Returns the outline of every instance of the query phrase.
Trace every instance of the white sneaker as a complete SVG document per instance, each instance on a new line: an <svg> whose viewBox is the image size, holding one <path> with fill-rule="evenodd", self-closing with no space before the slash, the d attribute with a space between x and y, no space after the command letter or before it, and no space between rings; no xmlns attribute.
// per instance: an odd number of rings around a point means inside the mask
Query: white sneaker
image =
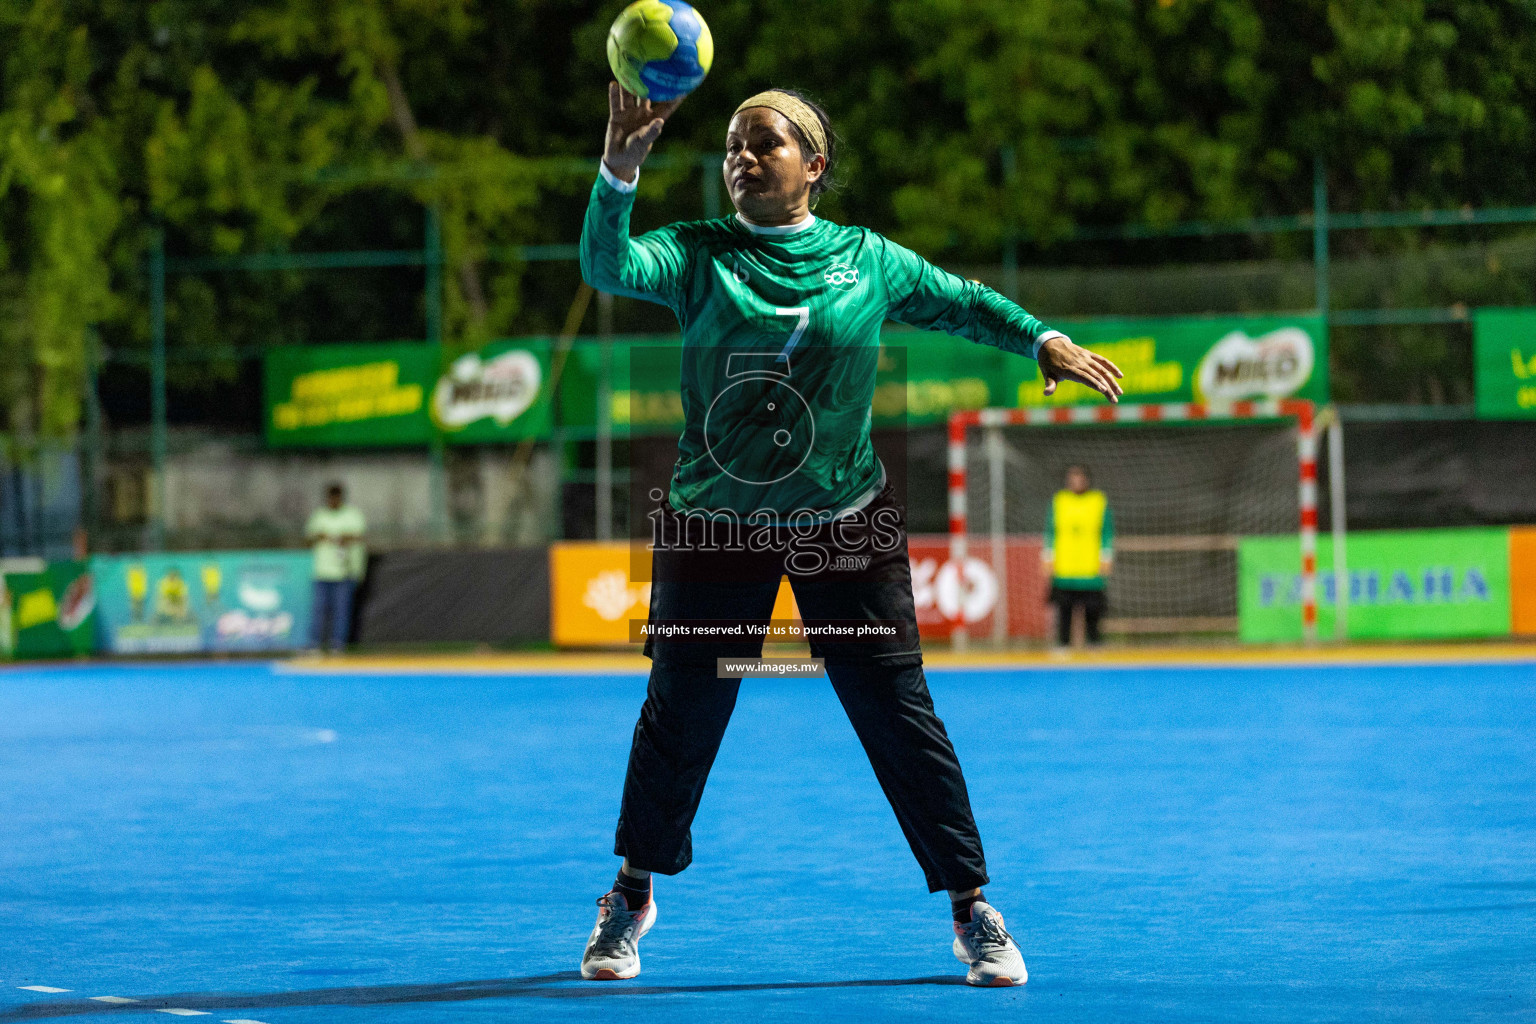
<svg viewBox="0 0 1536 1024"><path fill-rule="evenodd" d="M953 952L959 961L969 966L966 982L976 986L1008 986L1025 984L1029 978L1025 963L1010 934L1006 931L1002 914L985 902L975 902L971 908L971 921L967 923L954 922Z"/></svg>
<svg viewBox="0 0 1536 1024"><path fill-rule="evenodd" d="M587 943L581 965L582 978L589 980L621 980L636 977L641 969L637 943L655 923L657 912L654 896L638 911L630 911L623 896L617 892L611 892L596 900L600 909L597 921Z"/></svg>

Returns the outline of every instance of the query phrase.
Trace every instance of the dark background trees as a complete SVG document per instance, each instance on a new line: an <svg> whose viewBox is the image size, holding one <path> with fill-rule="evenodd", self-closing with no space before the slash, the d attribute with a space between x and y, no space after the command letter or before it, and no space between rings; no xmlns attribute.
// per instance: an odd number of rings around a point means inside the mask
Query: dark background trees
<svg viewBox="0 0 1536 1024"><path fill-rule="evenodd" d="M1016 231L1025 269L1304 258L1309 240L1299 236L1127 246L1068 242L1084 226L1291 214L1311 209L1313 155L1325 158L1333 207L1344 210L1529 204L1536 157L1536 7L1523 0L715 0L701 5L718 43L716 69L670 124L661 149L680 164L646 171L644 221L700 215L698 155L716 152L725 119L740 97L767 85L796 85L823 99L844 139L843 188L819 212L884 231L939 261L994 265L1005 236ZM89 332L118 354L143 348L148 332L144 253L155 230L173 255L420 247L427 206L439 211L445 250L446 335L465 342L510 332L554 331L563 320L578 280L571 264L523 265L499 257L500 246L574 241L596 149L607 77L602 36L621 3L514 0L0 0L0 393L12 437L70 433L79 422ZM248 351L270 343L422 337L419 269L177 275L168 302L173 344L180 349ZM1396 376L1381 394L1427 395L1415 375L1458 372L1455 355L1403 334L1398 346L1428 345L1421 358L1382 362L1374 341L1339 337L1342 388ZM1361 232L1339 239L1343 256L1435 259L1436 246L1490 242L1520 250L1520 239ZM234 357L173 363L186 408L243 372ZM619 308L620 328L666 329L665 313L634 305ZM1518 281L1497 295L1522 302Z"/></svg>

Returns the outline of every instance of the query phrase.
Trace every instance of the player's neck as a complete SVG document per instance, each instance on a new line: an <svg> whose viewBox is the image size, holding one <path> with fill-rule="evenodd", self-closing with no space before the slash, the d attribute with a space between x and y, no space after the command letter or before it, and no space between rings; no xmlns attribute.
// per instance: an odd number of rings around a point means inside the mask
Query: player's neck
<svg viewBox="0 0 1536 1024"><path fill-rule="evenodd" d="M816 219L808 209L802 208L781 218L762 220L751 218L738 211L737 220L750 231L758 234L777 235L795 234L808 229L814 225Z"/></svg>

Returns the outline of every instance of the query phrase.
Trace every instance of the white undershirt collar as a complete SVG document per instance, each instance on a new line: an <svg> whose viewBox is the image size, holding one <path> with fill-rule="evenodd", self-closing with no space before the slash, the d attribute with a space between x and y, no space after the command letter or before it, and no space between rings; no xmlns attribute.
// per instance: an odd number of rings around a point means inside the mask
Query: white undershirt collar
<svg viewBox="0 0 1536 1024"><path fill-rule="evenodd" d="M809 229L817 222L813 214L808 213L805 219L794 224L779 226L765 226L753 224L737 212L736 217L739 223L750 231L755 234L770 236L784 236L796 234Z"/></svg>

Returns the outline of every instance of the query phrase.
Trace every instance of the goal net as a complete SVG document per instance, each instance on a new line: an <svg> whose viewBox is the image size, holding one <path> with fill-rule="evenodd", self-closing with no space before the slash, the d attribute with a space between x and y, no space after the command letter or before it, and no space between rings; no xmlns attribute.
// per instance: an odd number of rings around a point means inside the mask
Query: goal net
<svg viewBox="0 0 1536 1024"><path fill-rule="evenodd" d="M1108 610L1103 624L1106 634L1161 636L1238 633L1238 547L1242 537L1299 534L1303 552L1303 618L1315 622L1315 458L1310 402L1252 402L1216 407L1189 404L983 411L954 414L950 434L951 562L981 561L998 593L986 622L956 623L955 641L990 636L995 642L1045 637L1052 621L1046 598L1049 582L1040 562L1041 537L1053 498L1071 465L1086 468L1094 488L1104 492L1114 520L1113 571L1108 583Z"/></svg>

